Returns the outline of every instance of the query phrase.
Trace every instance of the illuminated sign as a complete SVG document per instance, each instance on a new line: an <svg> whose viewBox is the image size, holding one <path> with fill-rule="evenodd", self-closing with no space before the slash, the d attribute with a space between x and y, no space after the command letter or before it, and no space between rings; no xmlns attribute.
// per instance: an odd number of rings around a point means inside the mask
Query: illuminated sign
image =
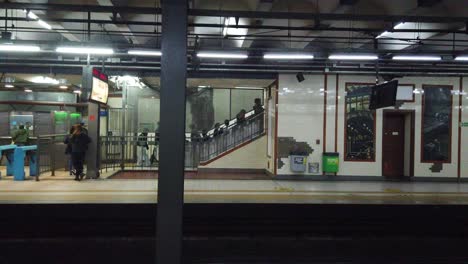
<svg viewBox="0 0 468 264"><path fill-rule="evenodd" d="M93 69L92 91L91 94L90 99L97 102L105 104L107 103L109 91L108 78L108 76L102 73L98 70L97 69Z"/></svg>

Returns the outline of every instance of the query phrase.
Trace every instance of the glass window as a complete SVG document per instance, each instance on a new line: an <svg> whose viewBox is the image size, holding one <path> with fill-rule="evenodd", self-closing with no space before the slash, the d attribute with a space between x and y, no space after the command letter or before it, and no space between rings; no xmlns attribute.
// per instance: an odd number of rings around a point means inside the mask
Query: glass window
<svg viewBox="0 0 468 264"><path fill-rule="evenodd" d="M372 84L360 84L346 83L345 132L345 160L350 161L375 161L375 111L369 110L370 97Z"/></svg>
<svg viewBox="0 0 468 264"><path fill-rule="evenodd" d="M450 163L451 157L451 109L452 105L451 86L434 86L424 85L422 121L422 162L443 162Z"/></svg>

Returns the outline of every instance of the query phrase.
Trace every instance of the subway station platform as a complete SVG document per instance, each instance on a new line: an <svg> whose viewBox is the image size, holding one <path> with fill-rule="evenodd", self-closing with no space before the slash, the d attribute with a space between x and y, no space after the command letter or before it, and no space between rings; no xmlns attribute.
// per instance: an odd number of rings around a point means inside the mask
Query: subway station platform
<svg viewBox="0 0 468 264"><path fill-rule="evenodd" d="M347 181L340 182L320 181L292 181L268 179L262 180L230 180L208 179L185 179L185 202L190 203L258 203L331 204L468 204L468 183L406 182L369 182ZM76 182L67 173L62 172L55 176L45 176L38 182L32 178L26 181L13 181L12 177L3 177L0 181L0 203L6 204L25 203L119 203L157 203L157 179L117 179L107 178L112 174L103 175L101 179Z"/></svg>

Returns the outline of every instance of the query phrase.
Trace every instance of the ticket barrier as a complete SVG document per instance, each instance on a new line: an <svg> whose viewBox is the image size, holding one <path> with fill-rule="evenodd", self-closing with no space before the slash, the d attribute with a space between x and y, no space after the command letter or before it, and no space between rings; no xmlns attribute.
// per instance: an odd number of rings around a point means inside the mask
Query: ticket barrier
<svg viewBox="0 0 468 264"><path fill-rule="evenodd" d="M38 164L37 145L31 145L29 146L20 146L16 147L14 151L13 174L15 181L21 181L25 180L25 173L24 169L25 165L24 161L27 151L29 158L30 176L38 176Z"/></svg>
<svg viewBox="0 0 468 264"><path fill-rule="evenodd" d="M13 174L14 154L14 150L18 147L15 145L4 145L0 146L0 156L1 158L4 154L6 156L7 174L7 176L12 176ZM0 179L1 177L1 171L0 173Z"/></svg>

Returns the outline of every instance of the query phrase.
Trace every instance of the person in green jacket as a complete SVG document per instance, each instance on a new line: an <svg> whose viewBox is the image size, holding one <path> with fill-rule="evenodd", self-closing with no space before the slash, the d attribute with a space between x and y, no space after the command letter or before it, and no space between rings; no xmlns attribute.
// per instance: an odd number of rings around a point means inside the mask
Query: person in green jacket
<svg viewBox="0 0 468 264"><path fill-rule="evenodd" d="M22 146L27 145L29 138L29 131L26 129L25 129L24 125L20 125L18 130L13 134L12 139L12 140L15 145Z"/></svg>

